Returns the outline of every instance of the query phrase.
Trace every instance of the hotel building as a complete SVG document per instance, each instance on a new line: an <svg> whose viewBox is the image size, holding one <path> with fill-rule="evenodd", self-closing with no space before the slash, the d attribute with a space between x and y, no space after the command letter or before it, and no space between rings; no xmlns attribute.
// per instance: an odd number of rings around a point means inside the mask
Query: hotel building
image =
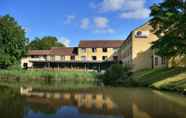
<svg viewBox="0 0 186 118"><path fill-rule="evenodd" d="M119 58L122 62L124 65L128 65L132 66L134 71L144 69L149 69L167 67L168 65L168 60L164 57L157 56L155 53L155 50L151 49L152 44L153 42L158 40L158 38L153 31L153 29L151 25L148 23L145 24L139 27L132 31L126 40L124 44L125 45L122 45L118 53L119 53Z"/></svg>
<svg viewBox="0 0 186 118"><path fill-rule="evenodd" d="M115 63L119 63L127 66L131 66L134 71L145 69L161 68L166 67L172 67L171 59L169 60L164 57L157 56L154 49L151 48L153 42L158 40L158 38L153 31L152 27L148 22L132 31L129 35L126 40L81 40L78 47L70 48L52 48L49 50L30 50L26 56L21 60L21 66L31 68L63 68L96 70L102 70L107 69L111 65ZM182 57L176 57L177 62L175 60L176 65L185 66L186 59Z"/></svg>
<svg viewBox="0 0 186 118"><path fill-rule="evenodd" d="M123 40L81 40L78 47L70 48L52 48L49 50L29 50L27 54L21 61L21 66L24 68L62 68L81 69L100 70L108 68L111 64L116 63L118 63L119 59L118 55L118 51L125 41Z"/></svg>

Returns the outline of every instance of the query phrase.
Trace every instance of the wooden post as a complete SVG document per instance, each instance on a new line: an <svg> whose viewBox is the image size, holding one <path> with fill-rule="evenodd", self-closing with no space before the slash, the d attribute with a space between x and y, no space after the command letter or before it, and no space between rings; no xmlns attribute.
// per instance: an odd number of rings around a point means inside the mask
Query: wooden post
<svg viewBox="0 0 186 118"><path fill-rule="evenodd" d="M86 66L86 62L85 65L85 71L87 71Z"/></svg>
<svg viewBox="0 0 186 118"><path fill-rule="evenodd" d="M48 67L50 70L50 62L48 62Z"/></svg>
<svg viewBox="0 0 186 118"><path fill-rule="evenodd" d="M59 62L58 64L58 72L59 70Z"/></svg>
<svg viewBox="0 0 186 118"><path fill-rule="evenodd" d="M101 72L101 64L99 63L98 73L99 72Z"/></svg>

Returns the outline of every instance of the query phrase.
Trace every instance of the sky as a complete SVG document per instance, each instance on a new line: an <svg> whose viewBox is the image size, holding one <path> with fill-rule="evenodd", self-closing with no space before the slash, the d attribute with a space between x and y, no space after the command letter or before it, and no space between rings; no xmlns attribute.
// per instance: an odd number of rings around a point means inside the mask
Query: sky
<svg viewBox="0 0 186 118"><path fill-rule="evenodd" d="M19 24L24 28L26 32L26 36L32 41L35 37L52 36L56 36L60 41L70 47L77 46L80 40L109 40L125 39L131 31L137 27L142 25L149 20L150 8L153 4L161 2L161 0L0 0L0 16L8 14L14 17Z"/></svg>

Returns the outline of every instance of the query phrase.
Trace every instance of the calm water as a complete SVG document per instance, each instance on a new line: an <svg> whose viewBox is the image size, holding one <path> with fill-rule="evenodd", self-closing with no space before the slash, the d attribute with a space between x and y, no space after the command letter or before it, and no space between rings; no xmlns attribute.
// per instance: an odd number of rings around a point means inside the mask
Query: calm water
<svg viewBox="0 0 186 118"><path fill-rule="evenodd" d="M61 92L57 94L45 93L47 95L44 97L40 97L36 95L35 97L22 96L17 94L10 89L6 88L0 88L0 118L186 118L186 97L170 93L155 91L149 89L135 88L120 88L97 90L85 91Z"/></svg>

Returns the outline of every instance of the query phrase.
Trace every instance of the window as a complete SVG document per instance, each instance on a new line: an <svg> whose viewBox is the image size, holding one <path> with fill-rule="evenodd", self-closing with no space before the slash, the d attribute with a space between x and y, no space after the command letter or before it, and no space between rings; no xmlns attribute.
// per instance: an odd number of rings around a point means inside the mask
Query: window
<svg viewBox="0 0 186 118"><path fill-rule="evenodd" d="M82 56L81 59L82 61L86 61L86 57L84 56Z"/></svg>
<svg viewBox="0 0 186 118"><path fill-rule="evenodd" d="M159 65L158 64L158 57L155 57L155 66Z"/></svg>
<svg viewBox="0 0 186 118"><path fill-rule="evenodd" d="M98 50L96 48L92 48L92 52L94 53Z"/></svg>
<svg viewBox="0 0 186 118"><path fill-rule="evenodd" d="M71 56L71 60L74 61L75 60L75 56Z"/></svg>
<svg viewBox="0 0 186 118"><path fill-rule="evenodd" d="M86 48L83 48L81 49L84 54L86 52Z"/></svg>
<svg viewBox="0 0 186 118"><path fill-rule="evenodd" d="M113 60L116 61L118 61L118 56L113 56Z"/></svg>
<svg viewBox="0 0 186 118"><path fill-rule="evenodd" d="M65 58L66 57L62 56L60 57L63 62L65 59Z"/></svg>
<svg viewBox="0 0 186 118"><path fill-rule="evenodd" d="M55 61L55 56L51 56L51 61Z"/></svg>
<svg viewBox="0 0 186 118"><path fill-rule="evenodd" d="M107 52L107 48L103 48L103 52Z"/></svg>
<svg viewBox="0 0 186 118"><path fill-rule="evenodd" d="M103 56L102 59L102 60L106 60L107 58L107 56Z"/></svg>
<svg viewBox="0 0 186 118"><path fill-rule="evenodd" d="M163 57L161 59L162 64L166 64L166 59L167 58Z"/></svg>
<svg viewBox="0 0 186 118"><path fill-rule="evenodd" d="M96 56L92 56L92 60L95 61L97 60L97 57Z"/></svg>

